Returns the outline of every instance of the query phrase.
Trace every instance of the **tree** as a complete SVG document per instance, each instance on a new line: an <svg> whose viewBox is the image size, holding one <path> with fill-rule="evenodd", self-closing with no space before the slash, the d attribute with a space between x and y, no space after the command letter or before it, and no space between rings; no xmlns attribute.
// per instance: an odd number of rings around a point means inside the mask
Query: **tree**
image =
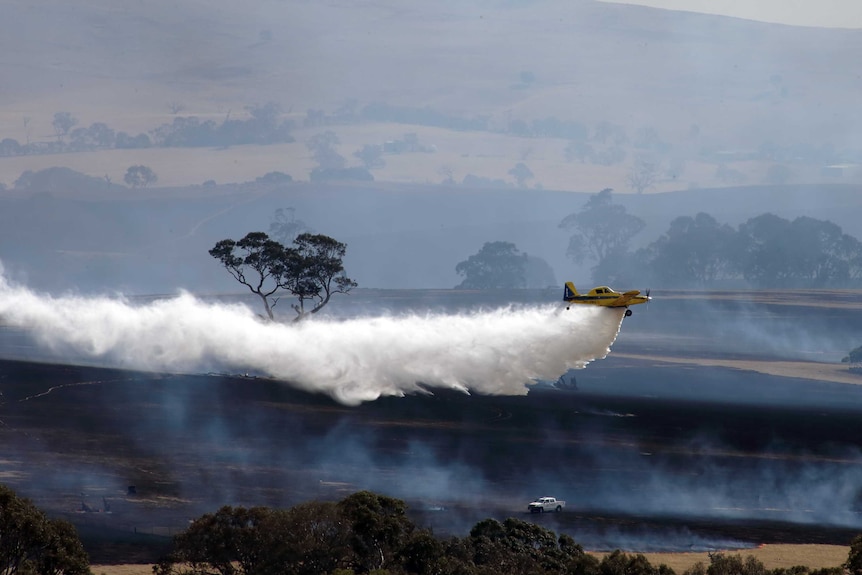
<svg viewBox="0 0 862 575"><path fill-rule="evenodd" d="M478 253L461 262L456 265L456 273L465 278L455 289L499 289L522 288L526 285L525 275L527 263L527 255L520 253L513 243L497 241L485 243Z"/></svg>
<svg viewBox="0 0 862 575"><path fill-rule="evenodd" d="M630 555L619 550L615 550L603 558L599 566L599 575L659 575L659 569L651 565L644 555L640 554Z"/></svg>
<svg viewBox="0 0 862 575"><path fill-rule="evenodd" d="M295 238L291 247L286 247L271 238L264 232L251 232L239 241L229 239L221 240L209 251L210 255L218 260L236 280L260 298L269 319L274 320L273 308L280 298L274 296L281 290L287 291L299 299L299 303L291 306L297 313L297 320L305 316L305 301L318 301L308 313L314 314L324 307L334 293L347 293L358 284L345 276L342 260L346 252L346 245L324 235L303 233Z"/></svg>
<svg viewBox="0 0 862 575"><path fill-rule="evenodd" d="M372 169L385 167L386 163L382 157L383 151L382 145L366 144L361 149L356 151L353 155L360 160L365 168L369 170Z"/></svg>
<svg viewBox="0 0 862 575"><path fill-rule="evenodd" d="M293 182L293 178L288 174L278 171L271 171L255 179L255 183L275 185L281 185Z"/></svg>
<svg viewBox="0 0 862 575"><path fill-rule="evenodd" d="M338 153L334 147L341 142L333 131L328 131L314 135L306 143L307 147L312 153L315 160L320 168L325 169L341 169L345 167L346 163L345 158Z"/></svg>
<svg viewBox="0 0 862 575"><path fill-rule="evenodd" d="M641 194L654 186L658 179L659 171L659 163L645 156L639 156L635 161L627 175L627 180L631 188L639 194Z"/></svg>
<svg viewBox="0 0 862 575"><path fill-rule="evenodd" d="M261 299L269 320L275 319L272 309L279 299L271 297L281 289L281 278L284 273L285 261L285 249L283 245L271 239L263 232L251 232L238 241L227 239L219 241L209 252L211 256L219 260L233 277Z"/></svg>
<svg viewBox="0 0 862 575"><path fill-rule="evenodd" d="M16 189L26 189L36 192L61 192L85 190L110 190L113 186L103 178L94 177L63 167L53 167L34 172L28 170L22 173L14 183Z"/></svg>
<svg viewBox="0 0 862 575"><path fill-rule="evenodd" d="M442 165L437 170L437 174L445 177L441 184L444 185L455 185L456 183L454 176L454 168L449 165Z"/></svg>
<svg viewBox="0 0 862 575"><path fill-rule="evenodd" d="M58 112L54 114L52 124L57 139L60 140L67 135L72 128L77 124L77 120L68 112Z"/></svg>
<svg viewBox="0 0 862 575"><path fill-rule="evenodd" d="M267 102L266 104L260 105L252 105L244 107L252 117L253 122L257 124L257 128L262 131L270 130L276 127L281 110L280 106L274 102Z"/></svg>
<svg viewBox="0 0 862 575"><path fill-rule="evenodd" d="M370 171L362 167L330 168L317 167L313 169L310 174L310 182L337 181L363 181L370 182L375 180Z"/></svg>
<svg viewBox="0 0 862 575"><path fill-rule="evenodd" d="M738 259L738 237L735 230L727 225L720 225L711 215L699 213L694 217L684 216L676 218L671 222L669 230L648 248L650 253L649 261L655 275L662 278L670 285L693 287L704 287L719 279L725 279L736 275Z"/></svg>
<svg viewBox="0 0 862 575"><path fill-rule="evenodd" d="M627 213L624 206L613 203L612 189L606 188L591 197L580 211L566 216L560 223L561 228L570 231L571 235L566 255L576 263L581 263L587 258L599 265L611 255L618 256L625 253L632 238L644 228L645 224L640 218Z"/></svg>
<svg viewBox="0 0 862 575"><path fill-rule="evenodd" d="M365 573L378 569L387 569L397 566L399 553L416 528L406 514L407 506L402 500L376 494L369 491L360 491L349 496L337 504L342 518L348 524L350 551L348 562L355 572Z"/></svg>
<svg viewBox="0 0 862 575"><path fill-rule="evenodd" d="M509 517L501 523L494 519L485 519L474 526L466 540L466 545L469 557L480 573L511 573L544 575L548 574L599 575L599 561L585 553L582 547L576 544L570 536L562 535L558 538L553 532L533 523Z"/></svg>
<svg viewBox="0 0 862 575"><path fill-rule="evenodd" d="M146 166L140 165L133 165L128 168L124 178L125 183L130 186L135 188L140 187L145 187L156 182L158 178L157 177L153 170Z"/></svg>
<svg viewBox="0 0 862 575"><path fill-rule="evenodd" d="M207 514L192 522L187 530L174 538L174 550L158 562L154 569L155 575L192 574L215 572L225 575L246 574L289 573L300 575L313 575L332 572L340 566L349 552L347 537L348 532L335 503L312 502L298 505L288 510L275 510L263 507L246 508L225 506L212 514Z"/></svg>
<svg viewBox="0 0 862 575"><path fill-rule="evenodd" d="M841 359L843 363L848 363L855 364L862 363L862 345L850 351L848 355ZM860 541L860 560L862 560L862 541ZM862 567L862 563L860 563L860 567Z"/></svg>
<svg viewBox="0 0 862 575"><path fill-rule="evenodd" d="M287 259L281 280L282 285L299 299L299 303L292 306L301 319L306 313L304 307L305 301L316 302L308 313L315 314L329 302L332 295L336 293L348 293L359 284L344 274L343 258L346 253L346 245L328 236L321 234L301 233L294 241L295 248L287 250Z"/></svg>
<svg viewBox="0 0 862 575"><path fill-rule="evenodd" d="M297 236L302 233L309 230L308 226L302 220L295 218L295 208L289 207L276 209L273 221L270 225L269 231L272 237L283 244L287 244L292 243Z"/></svg>
<svg viewBox="0 0 862 575"><path fill-rule="evenodd" d="M715 553L710 555L710 565L706 568L707 575L766 575L767 572L762 562L752 555L749 555L744 561L739 554L732 555L728 555L721 553Z"/></svg>
<svg viewBox="0 0 862 575"><path fill-rule="evenodd" d="M175 564L184 564L190 568L192 573L199 573L211 569L223 575L231 575L237 572L244 573L253 573L260 572L260 527L274 511L263 507L248 508L225 506L212 514L207 514L192 522L187 530L175 537L173 552L160 560L154 568L154 574L165 575L176 572L173 568Z"/></svg>
<svg viewBox="0 0 862 575"><path fill-rule="evenodd" d="M862 533L853 539L850 545L850 549L847 560L843 566L848 575L862 575Z"/></svg>
<svg viewBox="0 0 862 575"><path fill-rule="evenodd" d="M525 267L525 287L532 288L544 288L557 285L557 280L554 271L545 259L537 256L527 255L527 259Z"/></svg>
<svg viewBox="0 0 862 575"><path fill-rule="evenodd" d="M739 226L739 232L744 249L741 264L743 277L757 287L816 287L846 285L859 277L862 259L862 244L855 238L846 234L834 223L803 216L790 221L768 213L750 219Z"/></svg>
<svg viewBox="0 0 862 575"><path fill-rule="evenodd" d="M533 178L534 174L524 162L519 162L513 167L507 173L513 177L519 187L524 187L526 180Z"/></svg>
<svg viewBox="0 0 862 575"><path fill-rule="evenodd" d="M76 128L70 134L70 148L77 150L88 150L100 148L114 148L116 140L116 135L115 131L102 122L94 123L88 128Z"/></svg>
<svg viewBox="0 0 862 575"><path fill-rule="evenodd" d="M0 572L9 575L32 573L42 573L54 575L89 575L88 558L73 526L66 521L49 519L28 500L19 497L8 487L0 485L0 525L3 529L0 533Z"/></svg>

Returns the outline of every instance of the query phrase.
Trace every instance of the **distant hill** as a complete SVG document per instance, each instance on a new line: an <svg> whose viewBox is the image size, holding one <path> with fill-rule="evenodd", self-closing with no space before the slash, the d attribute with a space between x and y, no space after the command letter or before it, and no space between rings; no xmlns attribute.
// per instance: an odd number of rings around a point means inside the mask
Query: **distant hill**
<svg viewBox="0 0 862 575"><path fill-rule="evenodd" d="M785 218L805 214L833 221L860 238L858 187L862 184L862 115L857 104L862 66L862 31L789 27L722 17L581 0L482 0L478 2L259 1L250 6L228 1L38 0L4 4L0 31L0 256L8 271L39 287L129 291L218 290L235 287L205 252L218 240L268 228L274 209L288 207L317 230L347 242L350 271L365 287L450 287L459 282L453 267L488 241L512 241L523 251L548 260L558 278L587 275L564 257L567 238L558 223L600 189L611 187L629 211L648 221L637 241L652 242L674 217L704 211L732 225L769 210ZM156 128L187 119L221 125L269 102L278 105L280 121L293 122L292 143L225 145L160 146ZM68 112L82 128L103 121L113 130L150 134L155 144L146 148L73 151L57 144L70 138L52 125L55 112ZM363 165L362 149L382 149L369 183L308 183L321 158L308 146L312 137L332 131L333 152L348 169ZM85 174L72 185L42 187L22 194L8 189L26 173L51 168ZM158 187L134 190L118 184L131 165L146 165L158 175ZM290 175L294 183L272 187L255 181L274 171ZM632 177L646 171L640 195Z"/></svg>
<svg viewBox="0 0 862 575"><path fill-rule="evenodd" d="M735 147L757 145L766 140L833 138L859 126L856 98L862 63L854 56L862 51L862 31L797 28L723 17L579 0L563 3L547 0L379 3L368 0L327 2L260 0L251 7L228 1L86 0L72 4L59 0L6 3L0 29L0 66L5 78L0 112L4 131L22 132L22 116L31 116L33 137L51 136L50 114L68 109L86 123L110 120L122 130L170 113L169 102L181 107L184 113L221 115L241 112L244 105L273 101L300 115L312 108L332 111L352 101L360 106L374 102L438 109L447 113L490 115L497 122L553 116L590 122L604 119L633 129L652 125L675 141L696 124L704 137Z"/></svg>

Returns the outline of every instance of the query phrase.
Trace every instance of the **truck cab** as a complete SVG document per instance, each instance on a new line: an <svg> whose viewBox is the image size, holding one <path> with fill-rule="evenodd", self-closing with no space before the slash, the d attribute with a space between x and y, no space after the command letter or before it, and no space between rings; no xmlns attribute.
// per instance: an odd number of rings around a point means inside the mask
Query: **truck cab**
<svg viewBox="0 0 862 575"><path fill-rule="evenodd" d="M530 513L561 512L565 505L565 501L555 499L557 498L545 496L536 499L527 506Z"/></svg>

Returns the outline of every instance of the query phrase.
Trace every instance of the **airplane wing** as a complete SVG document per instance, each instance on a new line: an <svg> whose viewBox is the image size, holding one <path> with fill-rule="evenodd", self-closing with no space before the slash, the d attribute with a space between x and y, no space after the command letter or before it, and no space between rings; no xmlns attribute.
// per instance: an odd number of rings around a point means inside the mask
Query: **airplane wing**
<svg viewBox="0 0 862 575"><path fill-rule="evenodd" d="M624 293L618 298L616 299L609 305L613 307L618 307L625 306L636 296L640 294L639 290L632 290Z"/></svg>

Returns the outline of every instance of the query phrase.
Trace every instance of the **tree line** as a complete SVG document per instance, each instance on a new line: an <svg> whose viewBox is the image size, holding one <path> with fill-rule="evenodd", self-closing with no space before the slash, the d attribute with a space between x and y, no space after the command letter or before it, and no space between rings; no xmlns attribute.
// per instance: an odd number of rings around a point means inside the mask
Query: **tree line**
<svg viewBox="0 0 862 575"><path fill-rule="evenodd" d="M609 188L593 196L581 210L563 219L559 226L571 233L567 254L576 263L593 261L593 279L598 282L626 284L647 282L656 287L703 288L727 286L765 288L833 288L859 286L862 275L862 243L832 222L804 216L789 220L768 212L751 218L736 227L720 223L711 215L703 213L675 218L665 233L649 244L636 250L630 249L631 239L645 227L641 219L626 212L625 207L613 202Z"/></svg>
<svg viewBox="0 0 862 575"><path fill-rule="evenodd" d="M799 289L804 288L847 288L862 286L862 242L845 232L835 223L806 216L789 220L770 213L755 216L735 227L721 223L707 213L676 217L664 234L644 247L631 249L632 239L646 227L644 221L613 201L611 189L605 189L589 198L581 210L564 217L558 226L570 233L566 254L576 264L592 263L592 279L599 284L636 285L671 288L695 288L742 287ZM525 256L513 244L506 242L489 242L476 254L456 265L456 273L466 278L458 287L477 289L525 287Z"/></svg>
<svg viewBox="0 0 862 575"><path fill-rule="evenodd" d="M163 124L147 133L131 134L113 129L103 122L96 122L87 127L78 126L78 120L69 112L58 112L53 115L52 126L56 140L51 142L31 142L21 143L11 137L0 140L0 157L11 156L90 151L102 149L141 149L155 147L202 147L250 144L267 144L290 143L295 141L291 133L295 126L290 120L279 120L281 110L277 103L269 103L244 107L250 117L243 119L232 119L229 112L222 121L202 120L195 116L176 116L171 123ZM25 124L29 124L29 118L25 118Z"/></svg>
<svg viewBox="0 0 862 575"><path fill-rule="evenodd" d="M191 521L188 528L174 537L171 551L153 566L154 575L269 575L277 572L298 575L433 575L675 575L674 570L663 564L654 567L644 555L613 551L600 559L586 552L571 536L554 532L533 523L511 517L504 520L485 519L475 524L466 536L440 537L411 520L405 501L362 490L337 502L311 501L284 509L226 506ZM9 575L90 575L89 559L72 523L48 518L45 513L7 487L0 484L0 572ZM709 566L699 562L682 574L687 575L862 575L862 534L852 540L846 562L837 567L813 570L803 565L769 570L753 556L710 554Z"/></svg>

